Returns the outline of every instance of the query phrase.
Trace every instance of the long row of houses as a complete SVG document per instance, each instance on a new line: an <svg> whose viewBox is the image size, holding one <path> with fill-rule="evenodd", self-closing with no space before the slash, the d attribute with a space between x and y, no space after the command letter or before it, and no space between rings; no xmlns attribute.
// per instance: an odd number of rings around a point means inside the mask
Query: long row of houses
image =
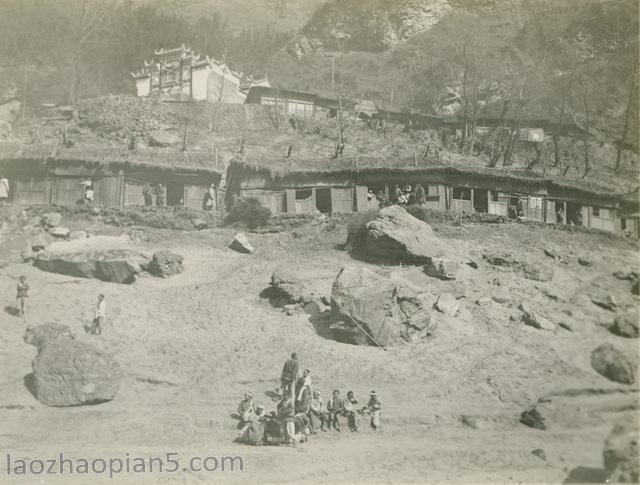
<svg viewBox="0 0 640 485"><path fill-rule="evenodd" d="M533 221L581 225L591 228L640 236L637 195L612 192L582 180L538 176L533 174L473 165L432 163L415 166L415 160L387 160L376 157L360 157L356 165L333 159L296 161L259 158L257 162L247 160L246 154L225 164L206 153L155 151L151 154L121 153L111 150L96 152L67 150L53 155L49 146L25 145L15 151L3 150L0 160L0 173L10 178L12 203L74 205L83 200L83 180L90 178L94 181L95 203L107 206L144 205L142 190L145 183L159 184L164 192L164 204L202 209L205 195L211 185L230 196L254 197L274 213L347 213L367 211L379 205L373 194L381 194L390 199L396 186L421 184L425 190L425 207L456 212L475 212L511 216L510 207L519 206L521 218ZM223 200L217 199L213 209L222 209Z"/></svg>

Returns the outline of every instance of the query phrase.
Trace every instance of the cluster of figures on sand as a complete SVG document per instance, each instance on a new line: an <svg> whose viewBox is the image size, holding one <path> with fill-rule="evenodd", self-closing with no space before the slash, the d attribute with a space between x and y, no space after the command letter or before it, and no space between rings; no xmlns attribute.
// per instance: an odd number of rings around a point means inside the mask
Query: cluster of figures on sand
<svg viewBox="0 0 640 485"><path fill-rule="evenodd" d="M380 430L380 417L382 405L375 391L371 391L366 407L358 408L358 401L352 391L347 392L346 398L341 398L339 390L334 389L325 406L319 391L312 389L310 371L306 369L298 376L299 365L296 353L293 353L283 366L281 377L281 387L276 394L279 399L276 409L267 414L263 405L255 405L252 393L248 391L238 407L237 414L231 415L238 420L239 437L235 441L253 446L266 445L281 445L296 446L297 443L306 442L310 435L314 435L321 431L328 431L332 428L337 431L341 431L340 418L345 418L350 432L358 432L360 415L368 416L371 428L375 431Z"/></svg>

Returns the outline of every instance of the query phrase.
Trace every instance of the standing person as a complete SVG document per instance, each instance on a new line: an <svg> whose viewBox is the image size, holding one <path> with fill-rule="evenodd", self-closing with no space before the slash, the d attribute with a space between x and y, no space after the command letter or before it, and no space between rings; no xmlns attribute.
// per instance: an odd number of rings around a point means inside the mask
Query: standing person
<svg viewBox="0 0 640 485"><path fill-rule="evenodd" d="M5 203L8 201L9 197L10 188L9 187L9 181L4 175L0 177L0 205Z"/></svg>
<svg viewBox="0 0 640 485"><path fill-rule="evenodd" d="M153 188L150 183L147 182L143 187L142 194L143 194L144 202L145 206L152 206L153 204Z"/></svg>
<svg viewBox="0 0 640 485"><path fill-rule="evenodd" d="M376 391L371 391L370 397L366 407L361 411L368 413L370 417L370 426L374 431L379 429L380 423L380 415L382 406L380 401L377 396Z"/></svg>
<svg viewBox="0 0 640 485"><path fill-rule="evenodd" d="M205 194L204 207L205 210L210 211L214 209L215 203L216 194L215 193L215 185L212 183Z"/></svg>
<svg viewBox="0 0 640 485"><path fill-rule="evenodd" d="M415 202L420 205L423 205L426 201L426 199L425 190L421 184L416 184L414 194L415 192Z"/></svg>
<svg viewBox="0 0 640 485"><path fill-rule="evenodd" d="M297 359L297 355L295 352L291 354L291 358L286 361L283 367L281 375L281 389L282 391L286 390L290 392L291 395L295 395L295 384L298 374L299 364Z"/></svg>
<svg viewBox="0 0 640 485"><path fill-rule="evenodd" d="M155 190L154 190L156 197L156 206L161 207L165 206L164 197L164 189L163 185L159 183L155 186Z"/></svg>
<svg viewBox="0 0 640 485"><path fill-rule="evenodd" d="M291 445L295 445L295 412L293 400L289 391L285 390L282 394L282 399L277 406L277 412L278 418L284 425L287 443Z"/></svg>
<svg viewBox="0 0 640 485"><path fill-rule="evenodd" d="M93 323L90 329L90 333L98 335L102 333L102 326L104 322L106 315L106 303L104 295L100 294L98 297L98 300L95 306Z"/></svg>
<svg viewBox="0 0 640 485"><path fill-rule="evenodd" d="M317 423L319 419L320 425L320 430L326 431L325 426L326 416L324 412L324 404L319 391L314 391L310 403L310 408L308 413L310 421L310 426L312 434L316 434L317 430Z"/></svg>
<svg viewBox="0 0 640 485"><path fill-rule="evenodd" d="M353 391L348 391L347 397L344 401L344 413L347 418L348 426L351 432L358 432L358 421L356 413L356 406L358 402L354 395Z"/></svg>
<svg viewBox="0 0 640 485"><path fill-rule="evenodd" d="M89 181L90 184L85 187L84 201L88 204L92 204L94 201L94 191L93 182Z"/></svg>
<svg viewBox="0 0 640 485"><path fill-rule="evenodd" d="M344 403L342 398L340 398L340 393L338 389L334 389L332 393L332 397L328 400L327 404L328 418L328 429L330 429L332 425L336 431L341 431L340 426L339 420L339 416L344 414Z"/></svg>
<svg viewBox="0 0 640 485"><path fill-rule="evenodd" d="M297 380L296 388L297 396L295 403L296 413L303 413L306 415L308 412L310 407L311 391L311 384L310 371L309 369L305 369L302 376Z"/></svg>
<svg viewBox="0 0 640 485"><path fill-rule="evenodd" d="M17 295L16 299L18 312L20 317L24 317L26 310L27 306L27 302L29 287L26 281L26 276L21 275L18 282L17 287Z"/></svg>

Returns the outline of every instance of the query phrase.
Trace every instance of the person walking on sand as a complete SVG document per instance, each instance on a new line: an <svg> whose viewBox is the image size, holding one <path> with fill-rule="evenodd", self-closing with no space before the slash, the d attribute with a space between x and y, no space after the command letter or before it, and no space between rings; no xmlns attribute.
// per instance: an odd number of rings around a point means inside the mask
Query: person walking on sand
<svg viewBox="0 0 640 485"><path fill-rule="evenodd" d="M16 299L18 312L20 317L24 317L26 310L27 306L27 302L29 287L26 281L26 276L21 275L18 282L17 287L17 295Z"/></svg>
<svg viewBox="0 0 640 485"><path fill-rule="evenodd" d="M106 315L106 303L104 295L100 294L98 297L98 300L95 306L93 323L90 329L90 333L98 335L102 333L102 326L104 322Z"/></svg>

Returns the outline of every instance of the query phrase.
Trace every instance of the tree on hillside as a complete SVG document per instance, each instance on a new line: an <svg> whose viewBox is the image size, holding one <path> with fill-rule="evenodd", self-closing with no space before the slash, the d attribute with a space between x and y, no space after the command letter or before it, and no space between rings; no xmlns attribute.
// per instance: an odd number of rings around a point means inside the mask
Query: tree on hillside
<svg viewBox="0 0 640 485"><path fill-rule="evenodd" d="M96 0L61 0L57 5L55 17L67 34L69 62L69 68L72 73L69 88L69 100L74 109L74 117L77 118L77 103L81 94L84 70L84 58L88 44L95 38L107 12L104 1Z"/></svg>

